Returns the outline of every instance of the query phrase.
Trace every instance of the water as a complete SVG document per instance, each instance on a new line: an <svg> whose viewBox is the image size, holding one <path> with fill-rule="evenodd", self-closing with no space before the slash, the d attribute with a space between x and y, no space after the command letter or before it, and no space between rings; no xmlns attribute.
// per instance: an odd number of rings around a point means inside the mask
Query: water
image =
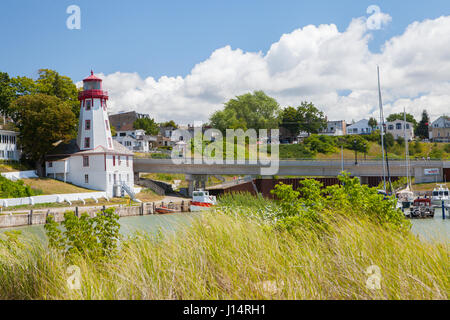
<svg viewBox="0 0 450 320"><path fill-rule="evenodd" d="M417 235L422 239L430 240L434 240L442 242L450 242L450 220L449 209L446 209L446 218L444 221L442 218L442 208L435 208L435 214L433 219L411 219L412 225L412 232Z"/></svg>
<svg viewBox="0 0 450 320"><path fill-rule="evenodd" d="M138 216L132 217L124 217L119 220L121 226L120 233L125 237L132 235L136 232L143 232L155 234L160 230L163 232L172 232L189 225L192 220L202 213L177 213L175 214ZM412 225L412 232L417 235L422 239L427 240L436 240L440 242L450 242L450 217L448 211L445 220L442 219L442 209L436 208L434 219L411 219ZM0 232L11 230L21 230L23 235L33 235L45 241L45 232L43 224L42 225L29 226L12 228L0 229Z"/></svg>
<svg viewBox="0 0 450 320"><path fill-rule="evenodd" d="M150 215L140 216L124 217L119 219L120 226L120 234L126 238L138 232L143 232L152 234L156 234L160 230L163 232L173 232L189 225L192 221L202 213L182 213L159 215ZM24 236L34 236L46 242L46 239L44 225L35 225L31 226L27 226L11 228L4 228L0 229L0 232L3 232L13 230L20 230Z"/></svg>

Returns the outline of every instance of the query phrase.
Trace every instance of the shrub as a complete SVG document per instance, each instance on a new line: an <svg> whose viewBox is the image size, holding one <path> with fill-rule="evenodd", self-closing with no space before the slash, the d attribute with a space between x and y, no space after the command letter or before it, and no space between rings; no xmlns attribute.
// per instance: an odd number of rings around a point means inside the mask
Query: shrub
<svg viewBox="0 0 450 320"><path fill-rule="evenodd" d="M429 155L431 159L442 159L444 155L444 151L437 146L433 146L433 147Z"/></svg>
<svg viewBox="0 0 450 320"><path fill-rule="evenodd" d="M96 260L115 255L119 238L119 232L120 226L118 221L119 217L115 212L115 208L108 208L102 212L98 212L92 219L88 214L84 213L78 218L73 211L69 211L64 214L64 219L61 224L64 230L63 232L54 220L52 216L48 216L46 225L44 226L49 242L49 246L60 251L66 256L82 255L94 260Z"/></svg>
<svg viewBox="0 0 450 320"><path fill-rule="evenodd" d="M323 153L325 154L334 152L335 150L336 143L334 138L330 136L322 135L312 135L304 140L304 144L311 150L316 152Z"/></svg>
<svg viewBox="0 0 450 320"><path fill-rule="evenodd" d="M302 182L303 186L297 190L293 190L292 185L278 184L272 192L277 198L280 206L283 210L283 214L280 217L282 222L277 225L285 227L293 222L297 226L303 226L311 229L325 231L329 229L329 221L336 212L341 212L346 215L355 215L363 218L367 218L378 224L402 230L408 230L410 226L409 222L405 219L403 213L395 208L395 201L394 197L386 199L381 195L378 194L376 188L370 188L365 185L361 185L358 178L350 178L349 174L345 173L338 178L342 184L327 187L322 190L322 184L315 180L307 179ZM283 219L289 217L289 219Z"/></svg>
<svg viewBox="0 0 450 320"><path fill-rule="evenodd" d="M448 144L445 144L443 149L446 153L450 153L450 143L446 143Z"/></svg>
<svg viewBox="0 0 450 320"><path fill-rule="evenodd" d="M21 180L16 181L12 181L0 175L0 198L12 198L29 197L43 193L38 190L34 190L29 186L23 184L25 183Z"/></svg>

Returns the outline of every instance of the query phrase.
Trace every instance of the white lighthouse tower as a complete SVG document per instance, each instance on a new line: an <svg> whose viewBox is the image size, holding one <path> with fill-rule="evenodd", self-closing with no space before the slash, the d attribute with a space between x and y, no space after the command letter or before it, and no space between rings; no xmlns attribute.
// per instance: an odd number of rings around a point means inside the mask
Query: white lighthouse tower
<svg viewBox="0 0 450 320"><path fill-rule="evenodd" d="M106 191L109 196L119 196L127 192L134 198L133 153L112 138L107 108L108 93L102 89L102 79L97 78L91 70L91 75L83 80L83 91L79 92L80 112L77 139L73 139L68 143L58 145L51 153L46 156L46 170L47 176L90 189Z"/></svg>
<svg viewBox="0 0 450 320"><path fill-rule="evenodd" d="M107 111L108 92L102 90L102 80L94 75L92 70L91 75L83 80L83 91L79 93L79 99L81 103L77 141L80 150L87 150L94 149L99 146L102 146L110 150L114 150Z"/></svg>

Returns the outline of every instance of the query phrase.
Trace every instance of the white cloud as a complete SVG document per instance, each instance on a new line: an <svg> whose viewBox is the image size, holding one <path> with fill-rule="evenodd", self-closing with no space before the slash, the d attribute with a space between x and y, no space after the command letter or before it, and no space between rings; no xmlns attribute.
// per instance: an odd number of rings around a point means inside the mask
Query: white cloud
<svg viewBox="0 0 450 320"><path fill-rule="evenodd" d="M266 54L259 52L247 52L227 46L215 50L208 59L197 64L186 77L162 77L157 80L151 77L143 79L136 73L115 73L107 75L100 74L104 79L104 86L110 93L110 111L133 110L148 114L160 121L172 119L181 123L191 123L195 120L207 120L212 112L223 107L223 103L237 95L260 89L277 99L282 106L297 105L304 100L312 101L332 119L356 120L378 115L376 66L380 65L385 114L402 111L404 107L418 118L425 107L433 118L450 111L450 16L435 19L412 23L403 34L392 38L385 43L380 53L372 53L367 46L372 36L365 18L354 19L345 31L340 32L335 25L310 25L281 36L280 40L272 45ZM385 25L391 21L390 16L380 12L381 24Z"/></svg>

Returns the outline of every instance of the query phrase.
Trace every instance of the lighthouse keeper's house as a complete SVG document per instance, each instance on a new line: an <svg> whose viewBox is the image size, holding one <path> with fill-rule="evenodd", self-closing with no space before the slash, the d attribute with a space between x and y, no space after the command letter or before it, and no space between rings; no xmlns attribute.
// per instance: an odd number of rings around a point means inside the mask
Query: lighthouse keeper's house
<svg viewBox="0 0 450 320"><path fill-rule="evenodd" d="M77 139L73 139L68 143L60 143L46 157L46 176L79 186L95 190L106 191L109 196L118 196L122 194L122 190L133 193L134 187L133 164L133 153L124 146L112 139L107 110L108 93L102 89L102 80L94 75L91 70L91 75L83 80L83 91L79 92L80 112Z"/></svg>

